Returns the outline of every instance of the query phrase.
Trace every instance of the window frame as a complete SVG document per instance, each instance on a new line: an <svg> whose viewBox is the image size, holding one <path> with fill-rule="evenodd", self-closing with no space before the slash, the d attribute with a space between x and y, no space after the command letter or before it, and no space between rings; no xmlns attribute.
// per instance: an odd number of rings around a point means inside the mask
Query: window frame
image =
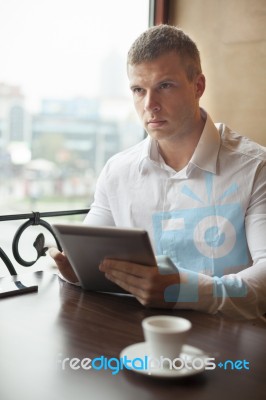
<svg viewBox="0 0 266 400"><path fill-rule="evenodd" d="M150 0L149 3L149 25L150 27L155 25L164 24L169 24L170 4L170 0Z"/></svg>

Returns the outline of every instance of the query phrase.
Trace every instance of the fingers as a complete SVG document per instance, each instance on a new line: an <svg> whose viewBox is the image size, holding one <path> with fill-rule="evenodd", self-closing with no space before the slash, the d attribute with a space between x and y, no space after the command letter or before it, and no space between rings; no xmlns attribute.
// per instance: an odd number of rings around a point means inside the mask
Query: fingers
<svg viewBox="0 0 266 400"><path fill-rule="evenodd" d="M61 253L57 248L51 247L53 248L49 248L48 253L49 251L49 255L57 262L55 263L59 263L61 262L66 258L63 253Z"/></svg>
<svg viewBox="0 0 266 400"><path fill-rule="evenodd" d="M175 302L169 302L165 301L165 289L170 286L179 283L179 275L175 274L161 275L157 267L152 267L139 265L118 260L105 259L101 264L99 268L101 271L105 273L106 278L115 283L128 292L134 295L140 303L147 307L172 308L175 304Z"/></svg>
<svg viewBox="0 0 266 400"><path fill-rule="evenodd" d="M49 254L54 260L55 261L58 268L63 277L68 281L74 283L78 282L78 279L67 257L56 248L53 247L49 249Z"/></svg>
<svg viewBox="0 0 266 400"><path fill-rule="evenodd" d="M139 264L128 262L122 260L104 259L100 265L99 267L100 271L105 272L112 271L120 271L121 273L128 274L141 278L145 278L149 276L153 273L158 271L158 267L156 266L152 267L150 266L146 266Z"/></svg>
<svg viewBox="0 0 266 400"><path fill-rule="evenodd" d="M124 279L126 278L121 275L119 276L115 274L105 273L106 278L115 283L127 292L132 294L136 297L142 298L144 294L142 288L138 287L137 282L137 281L132 280L130 283L130 278Z"/></svg>

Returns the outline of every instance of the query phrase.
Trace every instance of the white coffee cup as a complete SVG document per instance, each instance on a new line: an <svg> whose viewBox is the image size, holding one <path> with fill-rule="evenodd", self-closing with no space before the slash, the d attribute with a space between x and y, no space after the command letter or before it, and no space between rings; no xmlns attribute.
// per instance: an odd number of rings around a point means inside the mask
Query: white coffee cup
<svg viewBox="0 0 266 400"><path fill-rule="evenodd" d="M189 320L182 318L173 316L157 315L158 316L147 317L142 321L142 325L144 336L149 352L149 356L159 359L161 357L172 359L172 360L179 356L182 350L182 346L186 343L187 338L192 325Z"/></svg>

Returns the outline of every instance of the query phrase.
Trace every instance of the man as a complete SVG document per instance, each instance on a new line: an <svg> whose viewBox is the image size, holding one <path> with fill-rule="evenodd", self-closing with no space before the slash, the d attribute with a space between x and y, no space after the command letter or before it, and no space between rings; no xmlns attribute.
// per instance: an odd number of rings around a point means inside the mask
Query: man
<svg viewBox="0 0 266 400"><path fill-rule="evenodd" d="M112 157L107 163L98 179L94 202L84 222L91 225L112 225L143 228L148 231L156 254L165 256L164 263L175 263L176 273L163 274L160 265L148 268L144 266L116 260L104 260L99 267L106 277L134 295L143 305L151 307L186 308L213 313L220 312L231 317L254 318L266 313L266 158L265 149L247 139L236 134L223 124L214 125L207 113L199 107L199 101L205 89L205 78L202 73L199 52L194 42L182 31L172 26L160 25L149 29L137 38L128 53L128 76L136 110L148 135L145 140L133 147ZM54 250L52 254L63 276L72 282L76 280L75 275L63 254Z"/></svg>

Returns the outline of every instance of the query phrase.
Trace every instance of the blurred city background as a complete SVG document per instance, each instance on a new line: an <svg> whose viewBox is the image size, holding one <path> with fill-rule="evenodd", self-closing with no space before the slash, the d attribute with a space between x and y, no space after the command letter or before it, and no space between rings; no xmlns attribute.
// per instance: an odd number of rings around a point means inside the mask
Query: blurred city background
<svg viewBox="0 0 266 400"><path fill-rule="evenodd" d="M92 0L10 0L0 0L0 52L1 56L0 79L0 215L89 208L92 201L97 178L105 162L114 154L136 143L143 138L144 133L137 118L132 102L126 75L126 57L128 49L135 37L148 26L148 0L117 0L96 2ZM11 256L11 242L16 229L23 221L0 222L0 246ZM34 248L26 251L27 243L33 243L36 229L30 227L23 236L22 255L31 259L36 255ZM59 222L82 221L84 215L74 218L56 218Z"/></svg>
<svg viewBox="0 0 266 400"><path fill-rule="evenodd" d="M39 112L31 113L25 108L25 97L21 87L0 83L0 187L1 215L5 210L23 212L30 210L57 208L57 203L62 203L73 208L73 202L86 207L90 205L94 191L95 182L105 162L114 154L123 149L132 145L143 138L143 131L135 116L130 99L121 96L110 88L114 80L106 81L106 93L112 90L112 95L98 98L42 99ZM108 64L113 79L117 71Z"/></svg>

